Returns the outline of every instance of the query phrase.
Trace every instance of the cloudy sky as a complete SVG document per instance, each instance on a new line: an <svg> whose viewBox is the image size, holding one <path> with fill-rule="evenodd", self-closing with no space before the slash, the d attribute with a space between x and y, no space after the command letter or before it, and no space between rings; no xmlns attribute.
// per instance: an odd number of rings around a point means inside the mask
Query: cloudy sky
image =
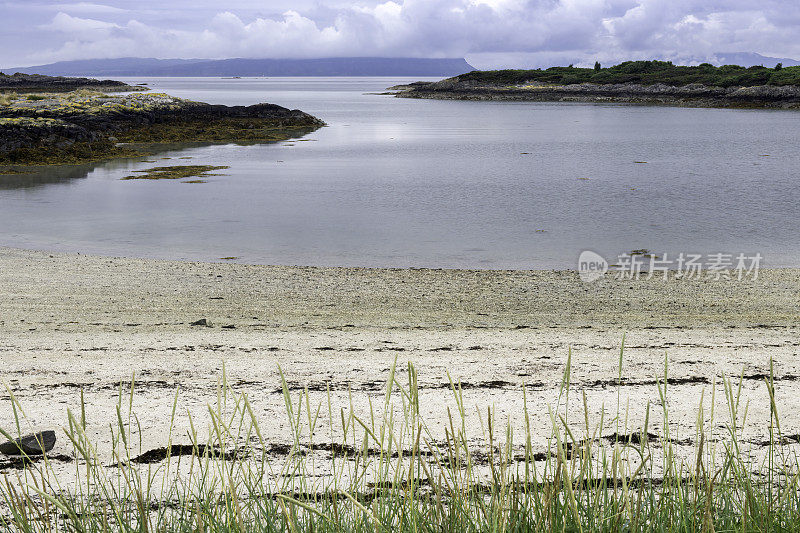
<svg viewBox="0 0 800 533"><path fill-rule="evenodd" d="M780 57L800 58L800 8L797 0L321 0L154 0L78 2L42 0L0 0L0 66L24 66L71 59L123 57L195 58L369 56L463 57L479 68L511 66L547 66L552 64L605 62L636 58L660 58L680 61L712 59L715 52L753 52Z"/></svg>

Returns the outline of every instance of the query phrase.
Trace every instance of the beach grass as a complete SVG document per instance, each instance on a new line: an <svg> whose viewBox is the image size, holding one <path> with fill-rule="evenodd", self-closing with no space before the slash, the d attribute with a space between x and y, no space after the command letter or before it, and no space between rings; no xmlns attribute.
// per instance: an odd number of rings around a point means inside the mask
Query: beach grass
<svg viewBox="0 0 800 533"><path fill-rule="evenodd" d="M482 423L476 435L468 430L466 405L460 385L450 379L447 427L429 427L422 413L416 367L390 368L384 394L371 396L369 413L334 407L329 389L326 401L313 401L308 389L296 392L281 375L287 425L293 438L282 445L270 438L271 428L261 426L247 395L231 388L223 371L215 399L208 406L211 424L202 432L189 417L191 430L187 436L174 434L179 392L174 396L171 421L161 450L143 451L138 440L138 419L133 411L136 382L119 388L115 425L109 428L114 450L111 457L102 457L86 433L87 407L81 400L80 412L69 412L64 432L75 458L73 476L55 476L52 460L40 460L0 482L0 528L5 531L34 532L69 531L185 532L214 531L426 532L621 531L797 531L800 527L797 456L780 428L771 371L762 387L771 404L769 420L758 420L769 439L757 447L741 435L747 422L747 403L742 400L742 378L720 378L728 413L716 413L700 400L691 454L679 453L670 419L667 363L657 381L660 402L648 406L643 426L631 428L620 398L625 350L620 350L616 416L592 425L585 394L571 384L569 361L549 412L529 412L524 386L521 418L526 429L520 441L509 424L499 423L491 406L479 411ZM7 387L15 423L3 432L9 439L21 433L25 423L23 407ZM530 420L545 415L551 428L544 449L535 447ZM583 407L583 420L568 419L568 406L575 401Z"/></svg>

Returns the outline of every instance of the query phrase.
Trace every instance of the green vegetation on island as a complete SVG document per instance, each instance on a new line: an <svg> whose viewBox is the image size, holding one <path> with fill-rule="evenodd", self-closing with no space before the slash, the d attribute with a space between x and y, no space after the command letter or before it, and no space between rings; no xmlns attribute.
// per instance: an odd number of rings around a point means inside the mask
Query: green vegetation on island
<svg viewBox="0 0 800 533"><path fill-rule="evenodd" d="M589 83L602 85L634 83L644 85L662 84L674 86L683 86L693 84L717 87L749 87L766 85L779 86L795 85L800 87L800 66L767 68L762 66L744 67L733 65L716 66L706 63L695 66L681 66L665 61L628 61L604 69L597 63L594 68L580 68L572 66L530 70L473 71L453 78L462 81L475 81L497 84L513 84L537 82L562 85Z"/></svg>
<svg viewBox="0 0 800 533"><path fill-rule="evenodd" d="M759 66L747 68L735 65L716 66L706 63L695 66L679 66L663 61L629 61L606 68L596 62L594 68L552 67L547 69L523 70L474 71L437 82L421 82L393 87L398 97L467 100L565 101L573 102L645 104L696 107L765 108L800 109L800 66L783 68L780 64L773 68Z"/></svg>

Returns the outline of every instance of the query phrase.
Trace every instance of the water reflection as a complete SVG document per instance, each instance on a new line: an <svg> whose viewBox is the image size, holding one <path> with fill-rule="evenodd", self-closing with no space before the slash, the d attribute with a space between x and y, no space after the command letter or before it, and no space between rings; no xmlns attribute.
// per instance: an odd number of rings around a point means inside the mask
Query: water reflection
<svg viewBox="0 0 800 533"><path fill-rule="evenodd" d="M25 169L23 174L6 174L0 175L0 190L25 189L40 187L47 185L67 182L73 180L84 178L93 170L101 165L114 164L110 162L95 162L80 165L46 166ZM8 170L20 170L20 167L12 166L0 167L0 172Z"/></svg>
<svg viewBox="0 0 800 533"><path fill-rule="evenodd" d="M148 159L122 160L61 170L49 168L46 175L0 178L0 245L115 255L207 260L236 256L243 262L275 264L497 268L573 268L581 251L591 249L609 258L639 248L673 256L679 253L762 253L765 266L800 266L799 152L800 128L796 112L489 102L411 100L369 95L401 80L249 80L152 80L153 88L183 97L231 105L269 101L310 112L330 124L302 140L255 146L164 146ZM134 170L178 164L229 166L227 170L201 184L187 185L184 180L119 180Z"/></svg>
<svg viewBox="0 0 800 533"><path fill-rule="evenodd" d="M99 169L109 172L122 169L130 169L132 164L147 162L155 158L169 153L177 158L181 151L212 146L247 146L276 144L299 139L316 130L316 128L294 130L292 135L281 141L257 142L251 141L238 143L224 142L198 142L143 144L129 144L128 146L142 153L141 156L121 158L70 165L51 165L27 167L16 165L0 166L0 190L28 189L42 187L47 185L62 184L85 178L94 170ZM21 171L21 174L5 174L4 171Z"/></svg>

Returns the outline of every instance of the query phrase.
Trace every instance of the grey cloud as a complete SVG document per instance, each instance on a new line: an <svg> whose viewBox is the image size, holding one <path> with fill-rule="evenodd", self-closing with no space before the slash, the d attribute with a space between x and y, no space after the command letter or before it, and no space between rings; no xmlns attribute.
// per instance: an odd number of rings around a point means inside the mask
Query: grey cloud
<svg viewBox="0 0 800 533"><path fill-rule="evenodd" d="M610 61L631 58L710 58L718 51L749 51L800 58L800 7L792 0L766 0L758 3L742 0L395 0L369 1L273 0L269 2L230 0L219 10L219 2L179 0L167 3L144 0L138 3L116 1L56 2L0 2L15 30L0 38L0 64L9 65L95 57L143 56L166 57L310 57L349 55L467 56L479 63L505 64L511 60L530 63Z"/></svg>

